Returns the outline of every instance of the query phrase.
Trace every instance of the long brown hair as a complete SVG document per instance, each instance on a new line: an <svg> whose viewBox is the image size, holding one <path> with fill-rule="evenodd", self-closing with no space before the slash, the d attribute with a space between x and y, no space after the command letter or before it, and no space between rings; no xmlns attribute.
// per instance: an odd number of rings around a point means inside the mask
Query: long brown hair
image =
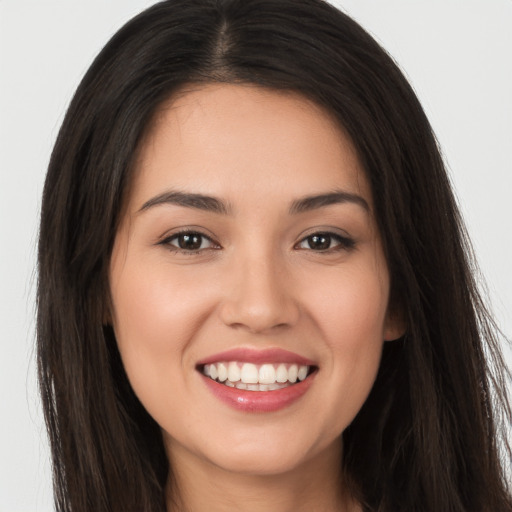
<svg viewBox="0 0 512 512"><path fill-rule="evenodd" d="M512 502L505 472L510 459L504 421L510 424L511 412L506 393L506 371L494 325L483 304L474 281L471 250L431 127L409 84L387 53L354 21L322 0L170 0L158 3L128 22L107 44L84 77L69 107L51 157L43 196L39 248L39 270L37 330L39 382L53 456L55 500L57 511L166 511L164 491L172 472L164 453L160 429L136 398L126 378L112 329L104 324L109 305L108 266L123 199L126 194L137 148L157 108L184 84L195 82L240 82L299 92L332 113L352 139L371 185L376 211L392 280L392 298L402 309L409 329L403 339L386 344L377 380L371 394L353 423L344 433L344 467L365 510L383 512L434 512L512 512Z"/></svg>

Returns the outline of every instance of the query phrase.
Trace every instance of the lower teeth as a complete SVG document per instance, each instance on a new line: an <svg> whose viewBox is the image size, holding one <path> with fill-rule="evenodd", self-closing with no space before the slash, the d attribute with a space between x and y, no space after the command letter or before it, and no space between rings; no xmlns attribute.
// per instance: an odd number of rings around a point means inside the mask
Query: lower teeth
<svg viewBox="0 0 512 512"><path fill-rule="evenodd" d="M272 391L282 389L288 387L293 384L289 382L284 383L262 384L247 384L239 381L234 383L228 380L220 383L217 379L216 382L223 384L229 387L233 387L241 390L256 391Z"/></svg>

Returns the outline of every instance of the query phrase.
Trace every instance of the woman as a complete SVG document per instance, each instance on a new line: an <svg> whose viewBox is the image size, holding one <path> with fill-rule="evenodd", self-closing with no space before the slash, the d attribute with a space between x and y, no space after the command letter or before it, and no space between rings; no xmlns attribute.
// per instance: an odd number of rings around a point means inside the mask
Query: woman
<svg viewBox="0 0 512 512"><path fill-rule="evenodd" d="M355 22L320 0L177 0L159 3L133 19L104 48L84 78L67 113L53 153L44 190L39 251L38 352L41 389L53 452L56 503L59 510L224 510L511 511L512 504L500 451L501 418L511 418L504 385L505 371L492 325L478 295L468 264L469 248L434 136L414 93L390 58Z"/></svg>

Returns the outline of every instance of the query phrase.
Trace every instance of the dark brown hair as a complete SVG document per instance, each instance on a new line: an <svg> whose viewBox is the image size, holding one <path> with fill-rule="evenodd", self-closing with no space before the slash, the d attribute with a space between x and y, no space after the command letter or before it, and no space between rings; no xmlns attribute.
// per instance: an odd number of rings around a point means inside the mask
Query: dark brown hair
<svg viewBox="0 0 512 512"><path fill-rule="evenodd" d="M316 102L336 117L353 141L372 188L376 212L391 275L393 298L403 309L408 329L403 339L385 344L380 370L371 395L344 435L344 467L365 510L383 512L511 512L512 502L504 471L510 459L503 420L511 423L505 380L507 373L499 349L495 326L484 308L474 281L470 246L459 215L435 137L415 94L393 61L357 23L322 0L170 0L156 4L127 23L102 50L83 79L69 107L51 157L43 197L40 232L37 337L40 388L53 455L55 502L58 511L87 512L166 511L164 489L172 471L165 456L159 427L136 398L125 375L112 329L103 324L109 305L108 267L113 243L137 148L159 106L185 84L201 82L251 83L272 89L295 91Z"/></svg>

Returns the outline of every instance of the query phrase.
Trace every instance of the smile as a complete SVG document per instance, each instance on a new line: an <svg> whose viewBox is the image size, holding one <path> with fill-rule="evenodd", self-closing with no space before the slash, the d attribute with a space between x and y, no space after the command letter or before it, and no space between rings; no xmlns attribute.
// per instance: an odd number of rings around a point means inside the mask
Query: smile
<svg viewBox="0 0 512 512"><path fill-rule="evenodd" d="M211 379L228 387L251 391L276 391L293 385L306 379L310 372L310 366L300 364L278 363L266 363L257 365L249 362L229 361L217 362L219 363L205 364L202 368L203 374Z"/></svg>
<svg viewBox="0 0 512 512"><path fill-rule="evenodd" d="M319 369L315 362L297 354L277 348L261 350L238 348L213 355L197 363L196 368L207 388L213 396L234 409L246 413L269 413L285 409L301 399L308 391L315 381Z"/></svg>

